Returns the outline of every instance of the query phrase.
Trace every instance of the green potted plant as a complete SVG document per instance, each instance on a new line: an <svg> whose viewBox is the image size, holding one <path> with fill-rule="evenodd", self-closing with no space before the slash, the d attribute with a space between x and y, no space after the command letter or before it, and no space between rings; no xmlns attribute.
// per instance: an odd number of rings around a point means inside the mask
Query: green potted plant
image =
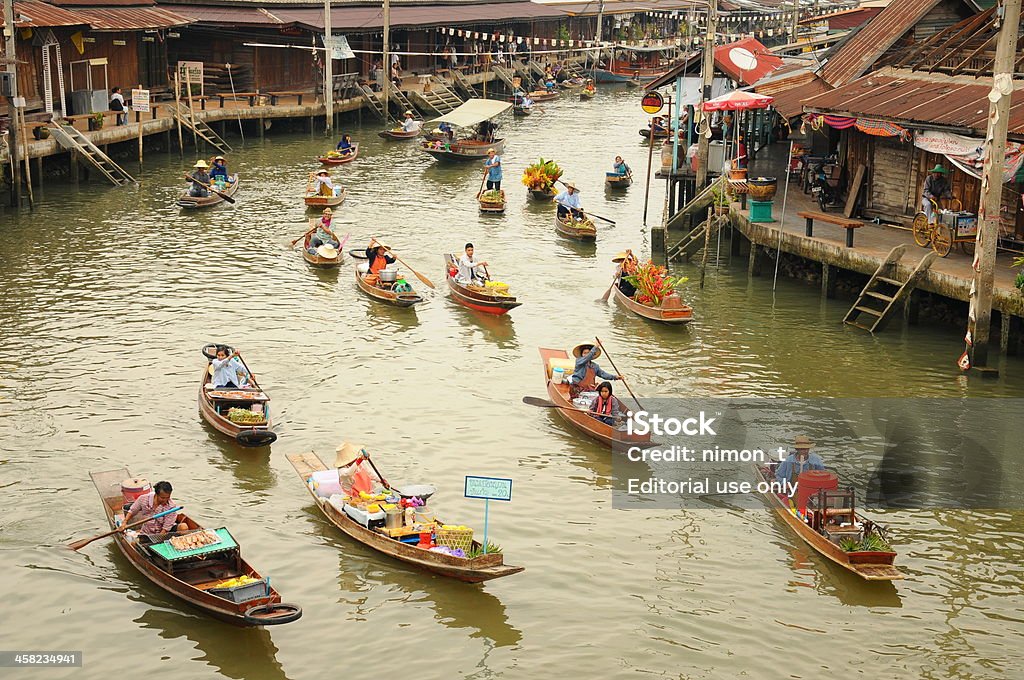
<svg viewBox="0 0 1024 680"><path fill-rule="evenodd" d="M1024 270L1022 270L1017 273L1014 283L1015 287L1024 294ZM1016 257L1013 261L1012 267L1021 268L1024 264L1024 257Z"/></svg>
<svg viewBox="0 0 1024 680"><path fill-rule="evenodd" d="M88 126L89 130L93 131L102 129L104 124L104 114L101 112L95 112L92 117L88 119Z"/></svg>
<svg viewBox="0 0 1024 680"><path fill-rule="evenodd" d="M714 209L714 215L723 215L729 213L730 200L726 191L723 187L716 185L711 192L712 199L711 204Z"/></svg>
<svg viewBox="0 0 1024 680"><path fill-rule="evenodd" d="M50 137L50 132L49 128L45 125L40 125L33 128L33 135L36 140L44 140Z"/></svg>

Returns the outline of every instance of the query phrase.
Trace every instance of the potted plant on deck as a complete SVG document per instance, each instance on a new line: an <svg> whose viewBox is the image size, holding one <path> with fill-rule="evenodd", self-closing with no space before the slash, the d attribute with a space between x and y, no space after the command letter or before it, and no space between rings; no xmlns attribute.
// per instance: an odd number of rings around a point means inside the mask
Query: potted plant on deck
<svg viewBox="0 0 1024 680"><path fill-rule="evenodd" d="M711 204L715 215L724 215L729 213L730 205L730 200L726 190L719 186L715 186L711 192Z"/></svg>
<svg viewBox="0 0 1024 680"><path fill-rule="evenodd" d="M1014 282L1015 287L1024 295L1024 270L1022 270L1017 272ZM1019 268L1024 266L1024 257L1016 257L1013 261L1012 266Z"/></svg>
<svg viewBox="0 0 1024 680"><path fill-rule="evenodd" d="M104 124L104 114L101 112L95 112L88 120L88 129L91 131L96 131L102 129Z"/></svg>

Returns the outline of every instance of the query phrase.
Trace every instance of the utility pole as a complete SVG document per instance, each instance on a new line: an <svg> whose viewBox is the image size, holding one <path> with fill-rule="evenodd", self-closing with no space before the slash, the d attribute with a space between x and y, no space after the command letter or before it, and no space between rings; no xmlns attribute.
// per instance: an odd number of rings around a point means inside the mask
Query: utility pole
<svg viewBox="0 0 1024 680"><path fill-rule="evenodd" d="M599 12L597 16L596 29L596 41L598 50L596 54L595 64L600 63L603 31L603 24L604 0L600 0L599 5Z"/></svg>
<svg viewBox="0 0 1024 680"><path fill-rule="evenodd" d="M798 37L798 26L800 10L799 0L793 0L792 26L791 29L791 42L796 44Z"/></svg>
<svg viewBox="0 0 1024 680"><path fill-rule="evenodd" d="M324 0L324 45L325 49L324 72L324 80L326 131L327 136L331 134L333 123L333 43L331 13L331 0Z"/></svg>
<svg viewBox="0 0 1024 680"><path fill-rule="evenodd" d="M390 58L390 0L383 0L383 56L382 71L384 76L382 85L383 97L383 102L385 125L388 125L389 115L389 110L390 88L391 84L390 75L391 71Z"/></svg>
<svg viewBox="0 0 1024 680"><path fill-rule="evenodd" d="M21 190L21 170L19 165L20 157L18 144L21 138L19 120L19 112L15 105L18 94L17 79L15 34L14 30L15 18L13 6L13 0L4 0L4 22L3 33L5 48L6 71L11 74L11 89L8 98L8 107L10 122L8 136L8 146L11 159L12 179L10 202L11 207L19 207Z"/></svg>
<svg viewBox="0 0 1024 680"><path fill-rule="evenodd" d="M703 52L702 77L703 81L702 96L702 102L712 99L712 86L714 71L714 60L715 38L717 30L717 0L709 0L707 22ZM710 133L710 119L708 113L701 108L704 131L700 132L700 127L697 128L699 133L698 146L698 166L696 180L696 192L701 190L707 185Z"/></svg>
<svg viewBox="0 0 1024 680"><path fill-rule="evenodd" d="M972 288L977 297L971 301L968 323L968 331L973 343L970 363L976 368L985 368L988 362L995 263L999 229L1008 122L1014 86L1013 80L1021 10L1021 0L1003 0L999 12L1001 23L993 69L993 90L989 97L990 109L986 138L979 217L977 252L973 265L974 273Z"/></svg>

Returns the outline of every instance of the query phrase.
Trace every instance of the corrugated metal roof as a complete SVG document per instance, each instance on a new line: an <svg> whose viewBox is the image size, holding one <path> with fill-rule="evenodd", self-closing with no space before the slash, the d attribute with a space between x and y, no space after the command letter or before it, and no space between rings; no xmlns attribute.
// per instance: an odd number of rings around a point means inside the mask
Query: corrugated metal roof
<svg viewBox="0 0 1024 680"><path fill-rule="evenodd" d="M842 86L864 74L876 60L942 0L894 0L891 4L884 9L843 44L823 67L821 74L825 81L834 87Z"/></svg>
<svg viewBox="0 0 1024 680"><path fill-rule="evenodd" d="M132 31L137 30L168 28L190 24L192 20L174 12L159 7L91 7L87 8L73 8L68 11L80 17L90 25L92 31L101 32Z"/></svg>
<svg viewBox="0 0 1024 680"><path fill-rule="evenodd" d="M524 21L533 18L556 18L565 16L561 11L538 3L524 1L466 5L461 5L456 8L437 5L401 6L391 8L391 27L449 26L454 21L460 24ZM383 11L379 6L359 7L333 7L331 15L333 30L375 29L383 26ZM275 5L272 13L286 23L292 23L316 30L323 30L323 10L319 8L290 8Z"/></svg>
<svg viewBox="0 0 1024 680"><path fill-rule="evenodd" d="M36 28L86 25L86 21L68 11L44 2L33 0L22 0L14 4L15 25L19 28ZM0 5L0 20L3 16L3 9ZM17 20L22 17L28 20Z"/></svg>
<svg viewBox="0 0 1024 680"><path fill-rule="evenodd" d="M753 84L768 74L782 67L784 62L781 57L771 53L769 49L754 38L747 38L715 48L715 66L732 80L748 85ZM735 49L744 49L752 53L756 58L756 66L749 70L742 70L730 57L730 52Z"/></svg>
<svg viewBox="0 0 1024 680"><path fill-rule="evenodd" d="M982 135L986 133L989 109L988 94L991 88L991 78L931 76L887 69L878 73L863 77L835 90L806 99L803 103L804 111L856 117L866 117L900 123L906 126L958 128ZM1018 81L1012 98L1009 126L1010 133L1017 137L1024 137L1024 83Z"/></svg>
<svg viewBox="0 0 1024 680"><path fill-rule="evenodd" d="M802 112L802 102L806 99L830 90L829 85L809 69L786 78L777 80L765 85L760 85L755 88L756 93L769 95L774 97L773 107L787 119L799 116Z"/></svg>
<svg viewBox="0 0 1024 680"><path fill-rule="evenodd" d="M286 22L268 10L254 7L214 6L162 5L176 13L189 18L196 22L209 25L231 26L273 26L284 25Z"/></svg>

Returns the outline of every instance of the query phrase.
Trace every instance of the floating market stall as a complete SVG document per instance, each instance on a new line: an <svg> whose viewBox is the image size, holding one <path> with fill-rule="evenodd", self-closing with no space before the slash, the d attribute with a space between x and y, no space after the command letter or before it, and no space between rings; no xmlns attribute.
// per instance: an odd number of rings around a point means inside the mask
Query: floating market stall
<svg viewBox="0 0 1024 680"><path fill-rule="evenodd" d="M525 169L521 180L523 185L527 187L530 198L541 201L551 201L557 193L554 183L563 175L563 170L552 160L547 160L540 158L538 162L529 166Z"/></svg>
<svg viewBox="0 0 1024 680"><path fill-rule="evenodd" d="M505 140L493 137L493 130L497 126L490 123L492 119L511 108L511 103L484 99L470 99L454 110L432 121L433 124L446 123L459 131L486 123L491 132L483 133L479 130L471 136L447 140L443 138L424 141L420 147L423 151L440 160L481 160L487 157L489 149L494 149L498 154L502 153Z"/></svg>

